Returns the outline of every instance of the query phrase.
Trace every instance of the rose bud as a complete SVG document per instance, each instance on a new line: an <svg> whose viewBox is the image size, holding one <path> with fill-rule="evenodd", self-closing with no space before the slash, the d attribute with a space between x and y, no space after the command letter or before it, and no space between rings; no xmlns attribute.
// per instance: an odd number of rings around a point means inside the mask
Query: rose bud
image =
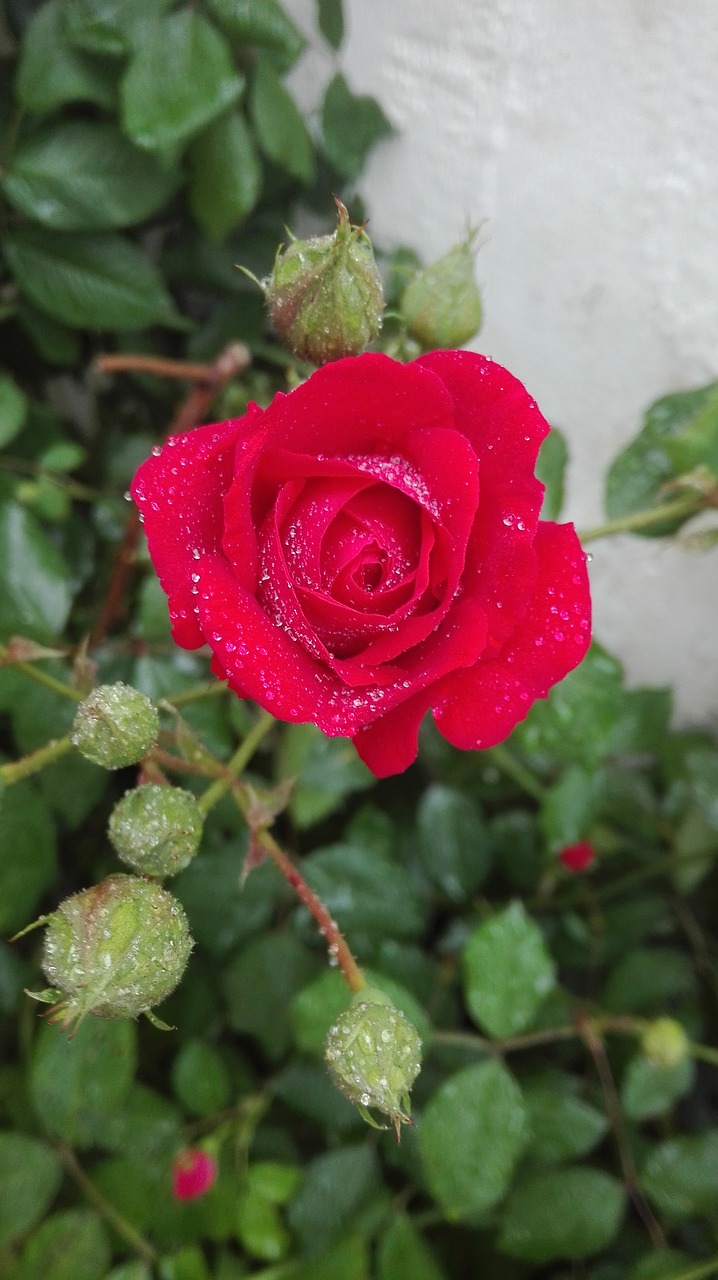
<svg viewBox="0 0 718 1280"><path fill-rule="evenodd" d="M365 1108L372 1107L391 1118L399 1139L401 1123L411 1123L409 1113L409 1093L421 1066L421 1041L414 1027L402 1012L394 1006L384 993L374 988L365 987L355 995L352 1002L328 1032L325 1048L325 1059L335 1084L351 1102L358 1106L367 1120L374 1124Z"/></svg>
<svg viewBox="0 0 718 1280"><path fill-rule="evenodd" d="M65 1027L89 1014L105 1018L137 1017L168 997L182 977L193 945L184 912L178 901L161 886L126 874L114 874L90 889L84 890L63 901L48 920L41 965L54 990L57 1003L56 1015ZM39 993L38 998L48 998L48 993Z"/></svg>
<svg viewBox="0 0 718 1280"><path fill-rule="evenodd" d="M116 805L110 817L108 836L120 860L142 875L160 878L176 874L187 866L197 852L202 836L203 818L195 796L182 788L160 784L148 783L127 792Z"/></svg>
<svg viewBox="0 0 718 1280"><path fill-rule="evenodd" d="M559 860L567 870L573 873L581 873L589 869L596 860L595 850L590 841L580 841L562 849L557 856Z"/></svg>
<svg viewBox="0 0 718 1280"><path fill-rule="evenodd" d="M645 1056L657 1066L668 1069L676 1067L688 1056L690 1049L689 1042L683 1027L678 1021L668 1017L654 1019L646 1028L641 1039L641 1048Z"/></svg>
<svg viewBox="0 0 718 1280"><path fill-rule="evenodd" d="M216 1160L206 1152L200 1149L187 1148L174 1157L172 1165L172 1195L177 1200L191 1200L202 1196L210 1190L216 1180L218 1168Z"/></svg>
<svg viewBox="0 0 718 1280"><path fill-rule="evenodd" d="M136 763L146 755L155 743L159 729L159 717L157 709L145 694L121 682L110 685L98 686L80 703L72 726L71 741L84 757L107 769L118 769Z"/></svg>
<svg viewBox="0 0 718 1280"><path fill-rule="evenodd" d="M475 231L443 257L415 276L403 294L400 305L400 313L409 333L427 351L437 348L458 348L469 341L479 330L482 318L482 306L479 291L474 278L474 253L472 247Z"/></svg>
<svg viewBox="0 0 718 1280"><path fill-rule="evenodd" d="M287 249L278 253L272 275L264 285L268 311L275 329L289 350L299 358L318 365L363 352L381 329L384 302L381 280L375 264L371 242L361 226L351 226L346 208L337 200L339 214L337 229L333 234L304 240L293 240Z"/></svg>

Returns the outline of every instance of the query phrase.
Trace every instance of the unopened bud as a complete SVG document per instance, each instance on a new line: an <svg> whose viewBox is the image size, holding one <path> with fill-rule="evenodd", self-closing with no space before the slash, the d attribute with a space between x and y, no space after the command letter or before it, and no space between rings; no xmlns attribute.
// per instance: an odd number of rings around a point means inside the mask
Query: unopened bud
<svg viewBox="0 0 718 1280"><path fill-rule="evenodd" d="M436 262L422 271L410 282L401 299L400 314L410 335L420 343L424 350L459 347L474 337L480 328L482 317L481 297L474 277L474 254L472 246L475 235L473 231L465 240Z"/></svg>
<svg viewBox="0 0 718 1280"><path fill-rule="evenodd" d="M335 234L293 241L285 251L278 253L271 276L264 286L269 314L276 331L289 350L299 358L318 365L344 357L361 354L380 331L384 304L381 280L375 263L371 242L361 226L351 226L346 208L337 200L339 215Z"/></svg>
<svg viewBox="0 0 718 1280"><path fill-rule="evenodd" d="M110 817L108 832L109 838L119 858L140 874L160 878L176 874L185 868L196 854L202 837L203 818L195 796L182 788L152 783L147 783L126 793L115 807Z"/></svg>
<svg viewBox="0 0 718 1280"><path fill-rule="evenodd" d="M421 1066L421 1041L414 1027L405 1015L395 1007L384 993L374 988L366 987L356 994L352 1002L328 1032L325 1049L325 1059L335 1083L348 1099L364 1112L371 1107L388 1116L394 1125L398 1138L401 1123L411 1123L409 1112L409 1093Z"/></svg>
<svg viewBox="0 0 718 1280"><path fill-rule="evenodd" d="M145 694L121 682L115 684L98 686L80 704L74 720L71 736L73 744L85 758L107 769L117 769L136 763L146 755L155 743L159 729L159 717L157 709Z"/></svg>
<svg viewBox="0 0 718 1280"><path fill-rule="evenodd" d="M53 987L49 992L36 993L36 998L55 1003L55 1017L67 1026L89 1014L105 1018L137 1017L165 999L175 988L184 971L193 945L184 911L178 901L161 886L130 875L117 874L65 900L48 919L41 966Z"/></svg>
<svg viewBox="0 0 718 1280"><path fill-rule="evenodd" d="M672 1068L677 1066L688 1056L690 1048L688 1039L682 1025L677 1021L667 1016L652 1021L644 1031L641 1042L641 1047L645 1056L657 1066L665 1068Z"/></svg>

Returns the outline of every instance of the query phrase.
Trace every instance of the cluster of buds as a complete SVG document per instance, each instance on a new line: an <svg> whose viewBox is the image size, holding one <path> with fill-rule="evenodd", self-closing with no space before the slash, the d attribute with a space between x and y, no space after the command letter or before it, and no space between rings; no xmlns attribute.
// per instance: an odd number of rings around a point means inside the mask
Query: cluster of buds
<svg viewBox="0 0 718 1280"><path fill-rule="evenodd" d="M366 986L356 993L349 1008L344 1011L328 1033L325 1048L325 1059L334 1082L350 1101L358 1107L369 1123L375 1124L367 1108L372 1108L391 1119L399 1140L401 1123L410 1123L409 1094L421 1066L421 1041L413 1025L382 991Z"/></svg>

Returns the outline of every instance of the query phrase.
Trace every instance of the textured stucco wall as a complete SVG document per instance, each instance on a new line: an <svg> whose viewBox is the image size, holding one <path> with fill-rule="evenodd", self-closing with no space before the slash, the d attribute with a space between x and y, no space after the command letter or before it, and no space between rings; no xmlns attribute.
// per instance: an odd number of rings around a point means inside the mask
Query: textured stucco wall
<svg viewBox="0 0 718 1280"><path fill-rule="evenodd" d="M549 419L566 429L572 452L568 516L585 528L601 519L601 484L606 465L635 433L644 408L659 395L718 378L718 11L714 0L408 0L345 0L350 31L338 61L355 91L375 94L399 132L376 151L361 185L371 216L371 233L380 244L410 243L429 261L451 246L469 222L485 221L478 267L487 316L476 347L506 365L526 383ZM682 719L699 720L718 711L718 551L700 555L656 542L621 537L592 546L596 635L625 661L632 681L675 684ZM316 104L337 60L315 43L294 74L294 88L305 106ZM314 0L289 0L288 8L308 34L313 29Z"/></svg>

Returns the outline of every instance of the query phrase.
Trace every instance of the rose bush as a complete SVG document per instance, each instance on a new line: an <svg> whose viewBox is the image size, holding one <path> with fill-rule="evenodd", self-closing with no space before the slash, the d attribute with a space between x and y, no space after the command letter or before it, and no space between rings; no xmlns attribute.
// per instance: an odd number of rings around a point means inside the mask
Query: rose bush
<svg viewBox="0 0 718 1280"><path fill-rule="evenodd" d="M534 402L513 375L483 356L463 351L441 351L405 365L376 353L329 363L290 394L278 394L265 411L253 404L243 417L173 437L140 467L131 490L144 518L150 553L169 601L174 639L185 649L211 645L214 671L242 697L251 698L284 721L315 722L326 734L350 736L363 760L380 777L404 770L415 758L419 725L429 707L443 736L460 748L487 748L503 740L533 704L582 659L590 639L590 603L585 558L572 526L539 521L543 487L533 474L538 449L549 428Z"/></svg>

